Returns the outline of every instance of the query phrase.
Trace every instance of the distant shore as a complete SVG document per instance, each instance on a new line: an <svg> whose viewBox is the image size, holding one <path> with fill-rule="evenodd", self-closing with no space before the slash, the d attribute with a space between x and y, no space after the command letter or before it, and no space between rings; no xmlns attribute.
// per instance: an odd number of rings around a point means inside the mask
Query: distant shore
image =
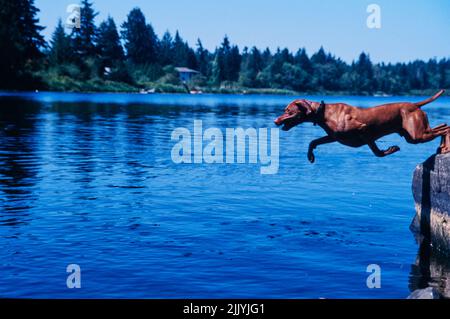
<svg viewBox="0 0 450 319"><path fill-rule="evenodd" d="M84 82L67 79L63 81L48 83L35 89L24 90L28 92L38 91L70 93L115 93L146 94L158 93L163 94L183 93L186 94L226 94L249 95L284 95L288 96L309 95L321 95L344 96L352 95L382 97L397 96L426 96L435 94L438 89L414 90L392 94L379 91L375 92L359 92L354 90L340 91L309 91L303 92L285 89L269 88L251 88L235 86L233 87L193 87L188 89L182 85L178 85L154 83L148 83L146 87L131 85L126 83L113 81L89 80ZM444 93L444 96L450 96L450 89ZM16 92L16 90L5 90L11 92ZM17 90L18 93L23 90Z"/></svg>

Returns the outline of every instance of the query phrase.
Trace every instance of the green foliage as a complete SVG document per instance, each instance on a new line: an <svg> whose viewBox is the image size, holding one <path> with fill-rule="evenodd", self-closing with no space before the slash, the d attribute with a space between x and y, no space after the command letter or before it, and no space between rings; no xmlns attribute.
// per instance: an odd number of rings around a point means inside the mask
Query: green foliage
<svg viewBox="0 0 450 319"><path fill-rule="evenodd" d="M119 35L117 31L116 25L114 21L110 16L108 19L100 24L98 31L98 37L97 50L99 55L102 62L102 66L106 67L110 67L119 62L124 60L124 52L121 44Z"/></svg>
<svg viewBox="0 0 450 319"><path fill-rule="evenodd" d="M37 72L36 75L46 80L42 88L56 91L79 92L137 92L138 90L136 87L124 82L107 80L96 78L89 79L88 81L80 80L76 73L80 71L77 66L73 64L64 65L59 68L49 68L49 69Z"/></svg>
<svg viewBox="0 0 450 319"><path fill-rule="evenodd" d="M51 47L49 54L49 58L50 62L53 66L58 65L62 65L60 64L66 63L72 60L72 50L71 41L70 37L66 35L61 19L59 19L57 26L54 32L50 41Z"/></svg>
<svg viewBox="0 0 450 319"><path fill-rule="evenodd" d="M227 36L225 36L221 46L216 52L216 59L214 63L213 82L218 83L225 81L237 81L239 77L240 68L241 62L241 56L239 50L237 46L231 46L229 40Z"/></svg>
<svg viewBox="0 0 450 319"><path fill-rule="evenodd" d="M179 77L174 67L170 65L165 67L164 66L163 71L164 75L158 79L158 83L164 84L181 85Z"/></svg>
<svg viewBox="0 0 450 319"><path fill-rule="evenodd" d="M168 65L173 64L173 54L174 50L173 45L173 39L169 31L166 31L163 36L159 44L158 56L158 60L161 65L164 66Z"/></svg>
<svg viewBox="0 0 450 319"><path fill-rule="evenodd" d="M46 44L43 37L40 33L44 28L38 25L39 22L36 16L39 10L34 6L34 0L17 0L13 1L5 0L0 0L0 38L1 48L0 71L0 87L13 89L27 88L34 83L31 73L40 63L42 56L41 49L45 48Z"/></svg>
<svg viewBox="0 0 450 319"><path fill-rule="evenodd" d="M198 67L198 71L205 77L206 77L206 81L211 75L211 63L212 55L204 48L202 43L200 39L198 39L197 42L197 49L195 53Z"/></svg>
<svg viewBox="0 0 450 319"><path fill-rule="evenodd" d="M201 74L197 74L191 79L190 84L191 85L195 88L199 88L207 86L208 81L207 77Z"/></svg>
<svg viewBox="0 0 450 319"><path fill-rule="evenodd" d="M160 40L139 8L132 9L118 31L113 19L109 17L97 27L94 21L97 15L90 0L81 0L81 27L72 31L70 35L66 34L63 24L59 21L51 37L49 50L40 32L44 28L38 25L37 10L33 0L0 1L0 42L2 46L2 58L0 62L0 88L19 89L41 88L66 91L137 91L141 89L154 89L159 92L187 92L175 67L187 67L201 72L189 81L188 86L205 92L251 94L291 94L296 92L334 94L352 93L357 94L389 94L430 93L439 88L450 88L450 59L419 61L392 64L372 63L368 54L362 52L357 59L349 64L334 56L322 47L310 56L303 47L294 54L285 48L279 48L273 53L267 48L261 52L257 47L239 49L226 35L221 44L212 53L204 48L199 38L194 49L184 40L178 31L172 36L167 30Z"/></svg>
<svg viewBox="0 0 450 319"><path fill-rule="evenodd" d="M96 50L97 30L94 19L98 15L92 7L94 5L88 0L81 0L80 21L80 28L73 28L72 35L73 49L80 58L92 57L96 54Z"/></svg>
<svg viewBox="0 0 450 319"><path fill-rule="evenodd" d="M132 63L140 65L155 63L157 59L156 51L157 49L157 37L151 25L146 23L145 16L139 8L134 8L128 15L126 20L122 25L122 36L125 42L126 56L128 60Z"/></svg>
<svg viewBox="0 0 450 319"><path fill-rule="evenodd" d="M136 84L140 85L144 83L151 82L155 81L164 75L164 72L162 66L155 64L135 65L128 62L128 68L132 77L136 83Z"/></svg>

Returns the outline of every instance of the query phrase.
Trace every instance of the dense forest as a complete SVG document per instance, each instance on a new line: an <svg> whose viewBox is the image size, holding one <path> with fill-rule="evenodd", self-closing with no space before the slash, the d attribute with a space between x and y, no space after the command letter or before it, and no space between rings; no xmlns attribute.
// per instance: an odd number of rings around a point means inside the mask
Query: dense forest
<svg viewBox="0 0 450 319"><path fill-rule="evenodd" d="M132 9L119 27L110 16L98 25L95 24L96 13L93 3L88 0L81 0L81 19L79 28L67 29L60 19L48 44L41 33L44 27L40 26L37 16L39 10L32 0L0 0L0 42L1 48L0 71L0 89L15 90L96 91L118 91L133 92L152 89L157 92L183 92L187 89L208 92L235 93L275 93L286 94L298 92L344 94L421 94L441 88L450 88L450 58L423 60L418 60L407 63L372 63L368 54L362 52L357 59L349 64L321 48L310 56L303 47L293 53L285 48L272 52L268 49L261 50L255 47L240 49L225 36L221 44L212 52L204 48L200 39L192 48L177 31L174 35L166 31L160 39L150 23L139 8ZM184 67L200 71L184 85L180 80L176 67Z"/></svg>

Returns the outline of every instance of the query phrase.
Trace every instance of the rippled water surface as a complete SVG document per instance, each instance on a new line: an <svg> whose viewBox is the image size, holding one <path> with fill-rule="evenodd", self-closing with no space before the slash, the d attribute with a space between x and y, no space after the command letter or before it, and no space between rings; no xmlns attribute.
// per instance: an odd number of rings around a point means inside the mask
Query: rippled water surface
<svg viewBox="0 0 450 319"><path fill-rule="evenodd" d="M404 298L414 289L424 284L417 266L418 247L408 228L414 213L411 183L413 169L436 150L439 140L421 145L409 145L398 136L388 136L379 141L380 148L398 144L402 151L385 158L375 158L367 147L353 149L338 144L320 145L316 151L316 164L310 164L306 158L308 142L323 135L321 128L306 124L287 132L280 132L280 165L278 174L261 176L259 164L173 164L171 132L179 126L193 130L194 119L202 120L204 128L273 127L272 121L292 98L271 96L79 94L34 93L30 94L0 94L0 297L86 298L101 297L156 298L215 297L322 298ZM365 107L392 101L417 100L422 98L388 97L323 97L326 102L341 101ZM425 108L433 125L450 121L450 98L442 98ZM66 267L74 263L81 266L81 289L68 289ZM366 267L370 264L378 264L382 271L380 289L368 289ZM308 97L319 101L322 97Z"/></svg>

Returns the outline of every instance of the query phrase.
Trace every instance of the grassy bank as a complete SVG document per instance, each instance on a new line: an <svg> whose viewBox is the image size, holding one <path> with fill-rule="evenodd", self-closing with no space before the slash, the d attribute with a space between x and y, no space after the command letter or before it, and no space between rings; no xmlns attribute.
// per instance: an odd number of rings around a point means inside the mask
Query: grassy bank
<svg viewBox="0 0 450 319"><path fill-rule="evenodd" d="M84 93L93 92L130 93L148 92L155 93L188 93L186 88L182 85L178 85L154 82L148 82L137 84L131 84L122 82L105 80L98 78L91 79L84 81L76 80L68 76L57 76L47 77L41 76L41 85L38 86L40 90L60 92L80 92ZM192 90L202 93L221 94L232 94L287 95L331 95L336 96L351 95L374 96L390 96L382 92L377 92L371 93L367 92L345 91L322 91L300 92L285 89L267 88L249 88L236 86L230 87L216 87L206 86L204 87L196 87ZM395 95L412 96L423 96L433 95L437 90L427 89L429 90L414 90L407 92L400 92ZM445 95L450 96L450 91L446 91Z"/></svg>

